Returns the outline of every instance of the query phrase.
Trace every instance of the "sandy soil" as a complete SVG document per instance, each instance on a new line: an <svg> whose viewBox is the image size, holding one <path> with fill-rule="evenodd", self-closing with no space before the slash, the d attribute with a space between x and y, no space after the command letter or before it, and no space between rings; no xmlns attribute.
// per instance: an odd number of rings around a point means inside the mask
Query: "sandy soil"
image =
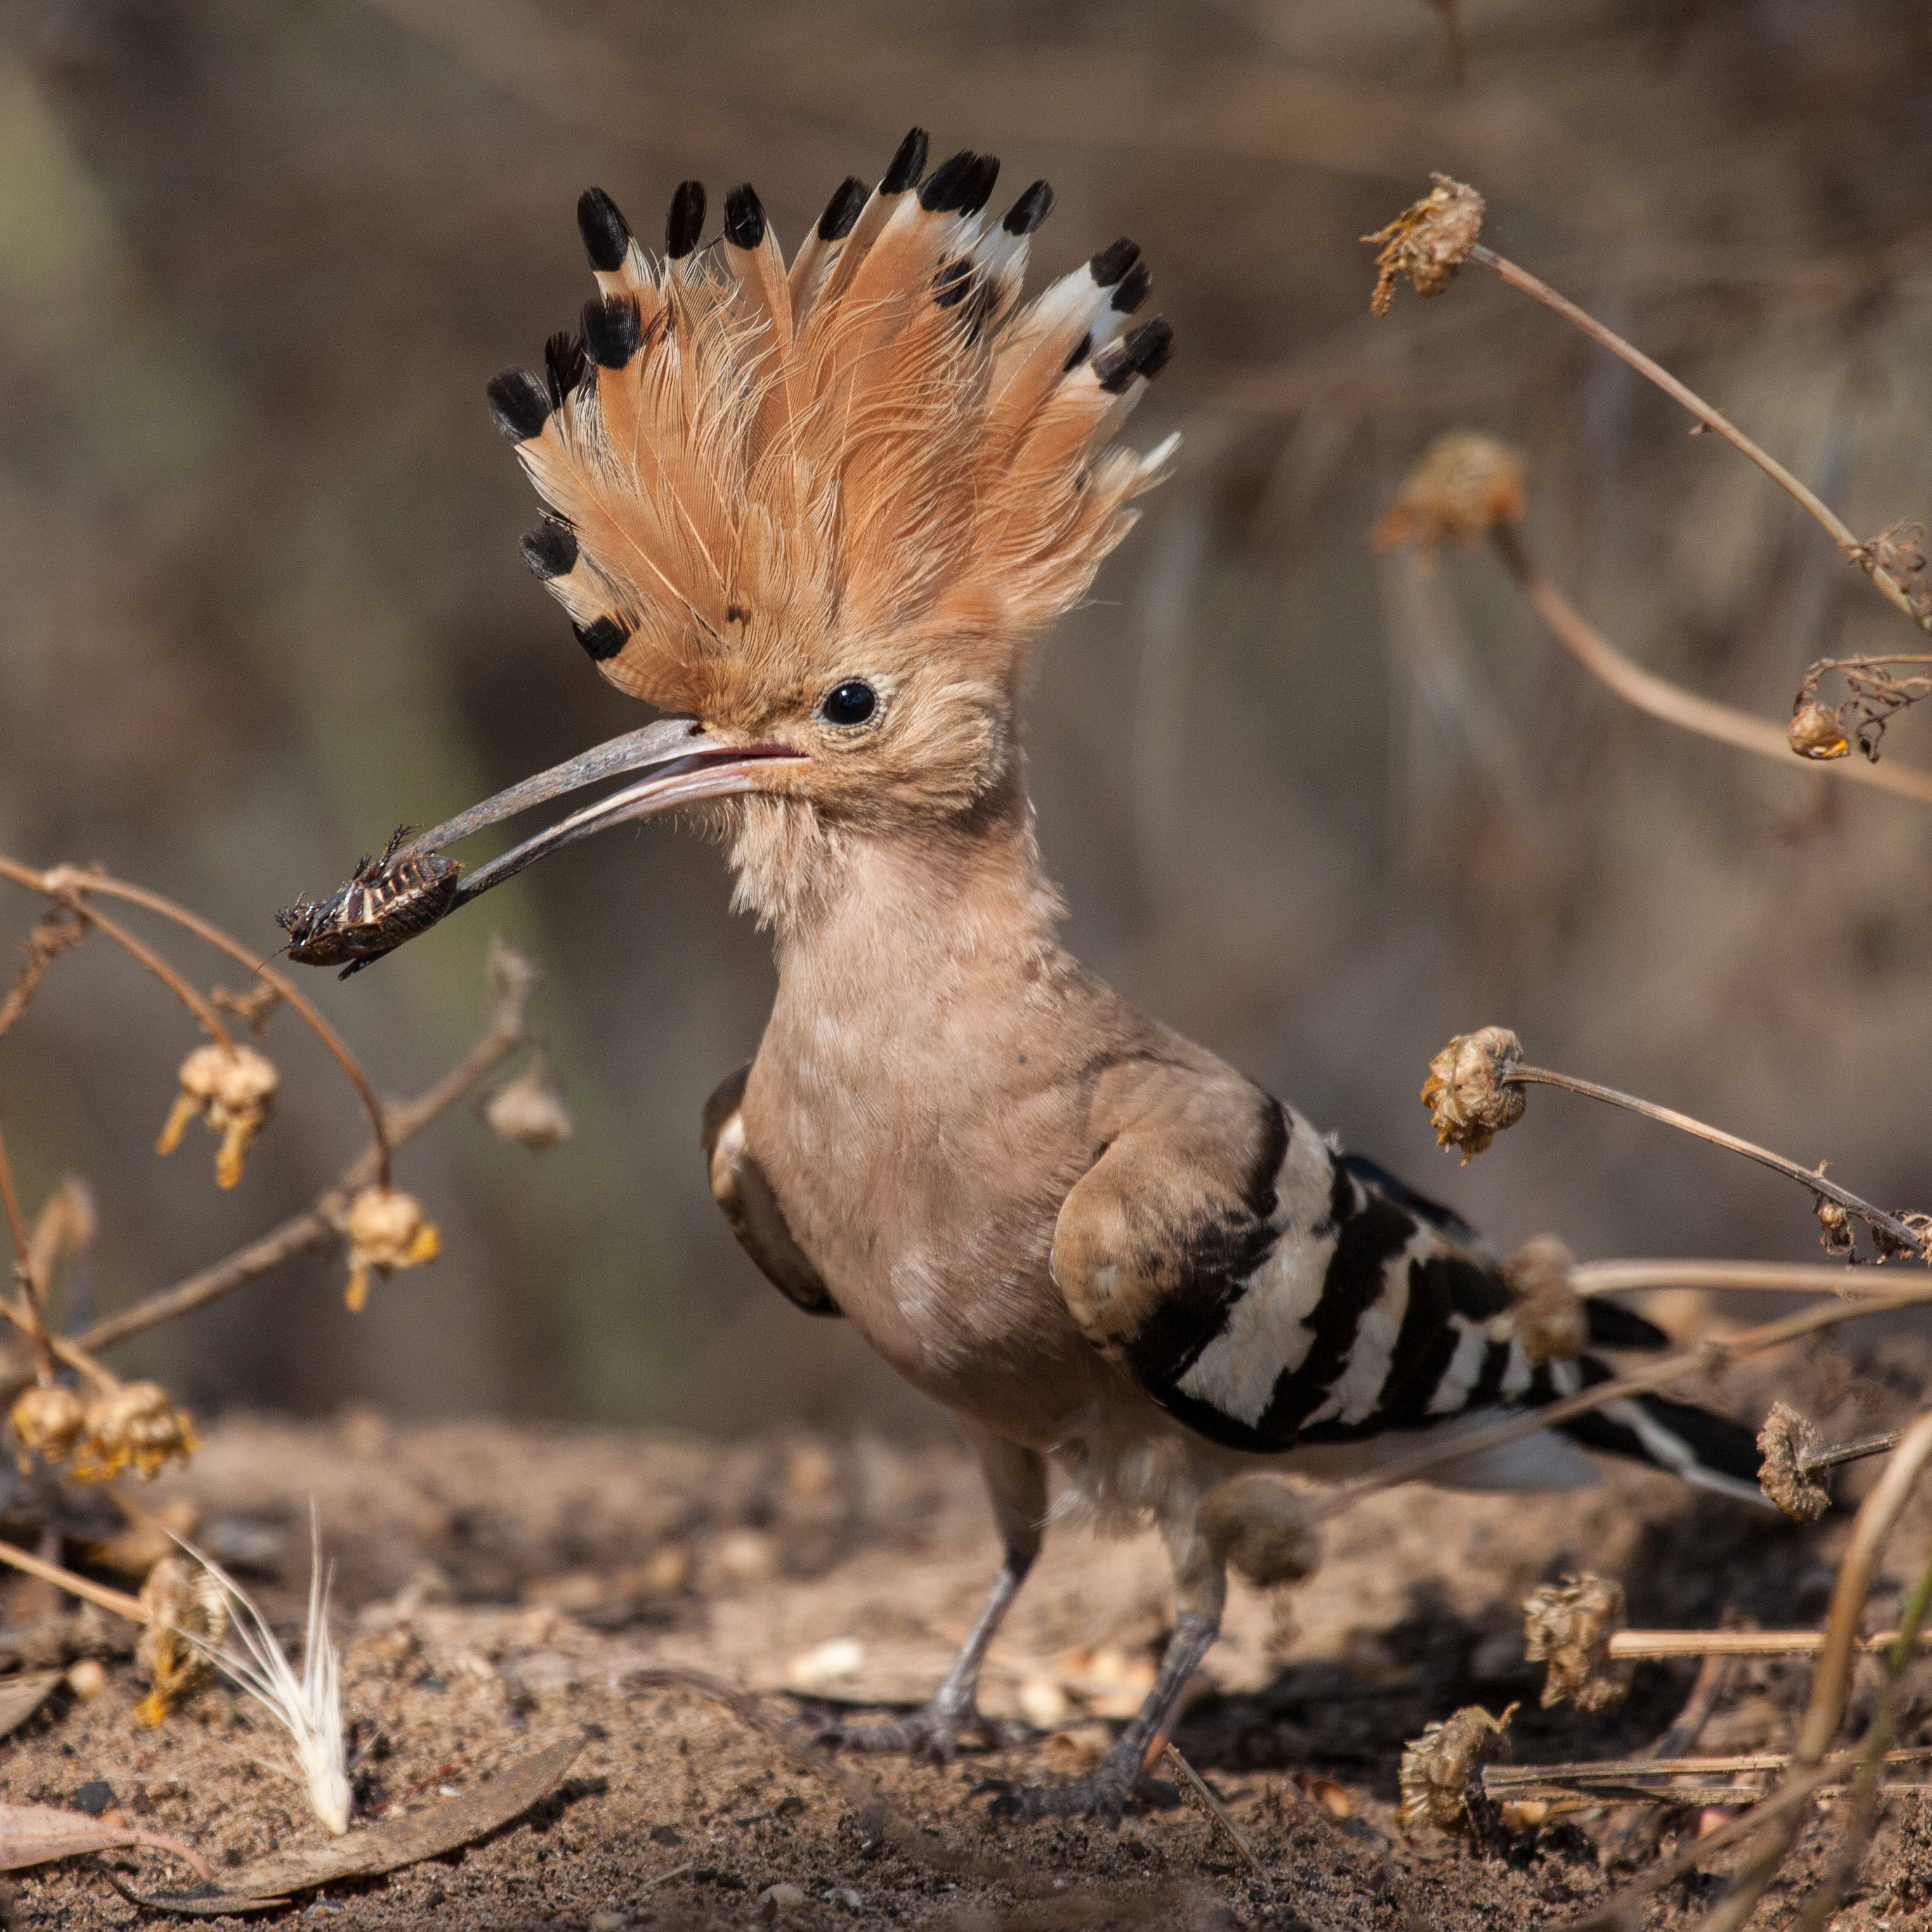
<svg viewBox="0 0 1932 1932"><path fill-rule="evenodd" d="M585 1740L568 1781L532 1816L455 1856L302 1900L284 1912L341 1928L930 1924L967 1928L1132 1925L1462 1928L1561 1925L1615 1882L1598 1864L1607 1811L1559 1820L1480 1856L1450 1840L1411 1844L1394 1818L1401 1744L1461 1705L1522 1702L1511 1732L1519 1762L1625 1754L1648 1746L1682 1704L1694 1665L1642 1665L1628 1702L1598 1717L1536 1708L1540 1673L1522 1661L1519 1600L1536 1582L1586 1565L1623 1578L1636 1623L1711 1626L1730 1607L1776 1626L1820 1618L1844 1519L1803 1531L1640 1470L1612 1468L1599 1489L1556 1497L1465 1496L1416 1488L1377 1496L1330 1528L1321 1570L1274 1602L1240 1589L1178 1741L1220 1792L1268 1871L1258 1879L1194 1810L1139 1813L1120 1828L994 1825L974 1787L986 1778L1053 1778L1083 1769L1139 1698L1169 1611L1164 1564L1153 1538L1106 1544L1071 1528L1054 1536L988 1666L984 1703L1042 1732L1028 1749L934 1766L816 1753L781 1735L802 1712L912 1702L938 1677L992 1574L995 1550L970 1465L952 1445L796 1436L722 1445L693 1437L472 1424L402 1430L362 1412L328 1425L236 1416L213 1428L190 1468L138 1493L142 1503L194 1511L200 1538L256 1586L278 1625L298 1624L311 1493L332 1556L362 1815L404 1816L565 1735ZM323 1838L286 1774L280 1739L244 1700L208 1690L158 1731L140 1727L127 1627L98 1624L90 1642L110 1652L106 1686L84 1700L64 1689L0 1753L0 1801L95 1804L196 1845L220 1870ZM1785 1372L1825 1426L1850 1433L1917 1406L1932 1349L1894 1336L1856 1362L1821 1354ZM1903 1800L1838 1924L1891 1932L1928 1922L1932 1842ZM1807 1688L1803 1666L1738 1665L1702 1748L1734 1752L1778 1746ZM134 1913L95 1873L76 1864L16 1880L14 1923L81 1928L132 1923ZM702 1695L637 1683L642 1670L689 1666L758 1693L767 1731ZM1780 1918L1836 1838L1833 1808L1822 1806L1760 1924ZM15 1587L0 1653L47 1662L46 1601ZM1670 1886L1650 1910L1654 1925L1694 1924L1718 1886L1708 1872ZM1908 1524L1870 1618L1885 1628L1932 1522ZM1900 1743L1932 1735L1932 1684L1916 1682ZM108 1515L68 1526L70 1558L88 1549L116 1528ZM123 1861L146 1889L179 1879L146 1852ZM1746 1414L1769 1384L1724 1391ZM1695 1819L1660 1814L1666 1846Z"/></svg>

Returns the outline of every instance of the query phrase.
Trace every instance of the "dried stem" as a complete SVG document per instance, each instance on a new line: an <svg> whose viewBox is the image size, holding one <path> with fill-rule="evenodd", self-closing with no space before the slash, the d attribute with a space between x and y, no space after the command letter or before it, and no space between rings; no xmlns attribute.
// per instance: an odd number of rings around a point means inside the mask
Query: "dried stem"
<svg viewBox="0 0 1932 1932"><path fill-rule="evenodd" d="M211 1002L190 985L166 960L113 920L74 896L58 895L75 913L118 945L164 984L194 1015L202 1028L221 1048L232 1050L232 1039Z"/></svg>
<svg viewBox="0 0 1932 1932"><path fill-rule="evenodd" d="M149 1621L148 1612L136 1598L101 1585L0 1540L0 1561L130 1621L145 1624Z"/></svg>
<svg viewBox="0 0 1932 1932"><path fill-rule="evenodd" d="M1265 1882L1268 1876L1268 1870L1234 1823L1223 1804L1172 1742L1166 1745L1164 1756L1170 1768L1175 1772L1184 1795L1205 1814L1212 1827L1224 1835L1252 1871Z"/></svg>
<svg viewBox="0 0 1932 1932"><path fill-rule="evenodd" d="M1819 1769L1844 1718L1860 1622L1882 1550L1932 1454L1932 1410L1913 1422L1859 1510L1839 1567L1822 1650L1804 1718L1792 1754L1793 1779ZM1797 1839L1804 1814L1796 1810L1768 1820L1757 1836L1729 1893L1703 1922L1698 1932L1739 1932Z"/></svg>
<svg viewBox="0 0 1932 1932"><path fill-rule="evenodd" d="M1651 1392L1700 1375L1708 1375L1734 1361L1861 1316L1886 1312L1932 1300L1932 1284L1810 1308L1725 1338L1709 1338L1624 1376L1594 1384L1576 1395L1520 1413L1479 1431L1418 1449L1361 1477L1332 1486L1315 1507L1318 1520L1339 1514L1370 1492L1424 1477L1482 1451L1526 1438L1631 1395Z"/></svg>
<svg viewBox="0 0 1932 1932"><path fill-rule="evenodd" d="M80 1340L79 1347L98 1351L227 1294L290 1258L323 1246L338 1236L340 1220L354 1195L380 1173L384 1148L404 1144L478 1082L526 1037L525 1015L536 978L534 968L506 945L491 956L495 998L484 1033L460 1062L418 1099L388 1110L386 1117L386 1142L368 1148L308 1207L220 1262L93 1325Z"/></svg>
<svg viewBox="0 0 1932 1932"><path fill-rule="evenodd" d="M1826 1179L1822 1173L1680 1112L1598 1084L1556 1071L1516 1064L1500 1076L1505 1082L1546 1084L1618 1106L1719 1145L1800 1181L1815 1194L1825 1196L1879 1228L1911 1252L1924 1254L1925 1233Z"/></svg>
<svg viewBox="0 0 1932 1932"><path fill-rule="evenodd" d="M1610 645L1532 563L1515 526L1499 522L1490 530L1492 544L1528 600L1560 641L1588 670L1634 706L1674 725L1791 766L1794 758L1786 728L1688 692L1638 665ZM1924 802L1932 802L1932 773L1888 760L1880 763L1846 758L1815 764L1811 768Z"/></svg>
<svg viewBox="0 0 1932 1932"><path fill-rule="evenodd" d="M142 906L173 922L223 952L269 985L298 1013L340 1065L356 1088L369 1118L378 1155L376 1177L386 1189L390 1185L392 1155L382 1104L356 1058L339 1034L303 993L222 929L158 892L108 877L61 865L42 873L0 856L0 876L67 904L133 951L138 944L85 900L83 894L102 894ZM163 975L191 1006L212 1034L225 1046L232 1045L212 1006L194 995L148 953L142 962Z"/></svg>
<svg viewBox="0 0 1932 1932"><path fill-rule="evenodd" d="M31 1243L20 1208L3 1133L0 1133L0 1197L15 1252L14 1274L21 1288L28 1316L25 1325L35 1346L40 1382L50 1384L54 1378L53 1360L46 1325L40 1286L33 1261Z"/></svg>
<svg viewBox="0 0 1932 1932"><path fill-rule="evenodd" d="M1886 1749L1896 1720L1899 1681L1919 1640L1927 1634L1922 1629L1929 1607L1932 1607L1932 1556L1929 1557L1902 1611L1900 1629L1887 1660L1883 1683L1869 1726L1854 1790L1850 1815L1839 1853L1826 1880L1808 1897L1793 1924L1796 1932L1820 1932L1854 1876L1876 1827L1880 1795L1894 1788L1880 1783L1881 1766L1908 1759L1914 1754Z"/></svg>
<svg viewBox="0 0 1932 1932"><path fill-rule="evenodd" d="M1570 1286L1582 1296L1668 1288L1837 1295L1841 1298L1893 1292L1890 1284L1831 1263L1784 1263L1736 1260L1616 1258L1577 1263L1570 1276Z"/></svg>
<svg viewBox="0 0 1932 1932"><path fill-rule="evenodd" d="M1815 1654L1824 1649L1827 1634L1816 1630L1721 1630L1708 1631L1623 1630L1612 1632L1607 1639L1608 1655L1613 1659L1663 1659L1688 1656L1752 1657ZM1856 1646L1860 1654L1874 1654L1889 1649L1900 1640L1900 1632L1894 1631L1858 1638ZM1914 1640L1932 1643L1932 1633L1924 1633Z"/></svg>
<svg viewBox="0 0 1932 1932"><path fill-rule="evenodd" d="M1904 1431L1892 1431L1876 1436L1826 1446L1802 1454L1798 1459L1798 1471L1802 1476L1886 1452L1896 1447L1901 1438Z"/></svg>
<svg viewBox="0 0 1932 1932"><path fill-rule="evenodd" d="M1541 302L1635 369L1730 443L1799 502L1828 532L1841 553L1865 569L1878 590L1916 625L1932 630L1932 614L1922 616L1916 608L1908 587L1868 554L1867 547L1812 490L1682 382L1620 336L1532 274L1479 243L1469 249L1466 259L1490 270L1508 285Z"/></svg>

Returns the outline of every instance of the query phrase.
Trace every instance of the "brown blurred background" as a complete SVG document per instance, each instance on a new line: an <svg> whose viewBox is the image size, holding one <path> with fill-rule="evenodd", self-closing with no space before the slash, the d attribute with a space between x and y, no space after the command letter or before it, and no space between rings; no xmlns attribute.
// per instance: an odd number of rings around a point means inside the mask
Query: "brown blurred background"
<svg viewBox="0 0 1932 1932"><path fill-rule="evenodd" d="M598 0L4 0L0 46L0 849L35 863L100 860L272 947L274 908L340 878L356 854L641 719L597 676L514 551L535 505L482 406L483 383L573 318L590 286L572 220L579 189L602 184L649 236L676 180L754 181L789 244L846 171L875 176L909 122L1005 158L1005 193L1044 173L1060 197L1034 252L1037 279L1126 231L1143 243L1181 347L1131 433L1185 432L1181 470L1051 646L1033 710L1031 760L1046 853L1072 900L1071 943L1128 992L1508 1242L1549 1228L1584 1253L1817 1255L1803 1196L1770 1177L1645 1124L1543 1092L1524 1125L1463 1174L1435 1150L1415 1090L1451 1031L1510 1023L1538 1058L1719 1119L1891 1202L1932 1207L1932 820L1921 808L1687 737L1627 710L1558 651L1486 555L1452 560L1426 584L1364 539L1414 454L1444 428L1484 428L1527 453L1532 548L1619 644L1696 689L1780 718L1810 658L1916 641L1816 529L1738 458L1555 320L1478 274L1372 323L1364 235L1448 169L1490 196L1486 236L1657 352L1806 476L1862 532L1932 509L1932 14L1915 1L1228 0L1215 4L618 5ZM539 959L538 1015L580 1124L572 1144L534 1160L460 1114L407 1150L400 1173L442 1224L446 1255L345 1312L336 1258L294 1267L128 1352L191 1401L681 1420L726 1430L791 1416L916 1426L922 1412L840 1327L796 1316L737 1253L707 1196L694 1137L704 1097L755 1048L772 977L764 938L730 916L717 852L662 824L578 848L353 982L305 981L392 1093L418 1088L470 1037L493 928ZM100 1309L171 1282L304 1201L361 1141L352 1097L298 1028L276 1023L284 1104L233 1194L215 1191L200 1130L171 1162L151 1152L193 1024L148 980L98 942L62 962L0 1053L0 1100L29 1202L74 1168L100 1199ZM1886 755L1932 765L1932 725L1908 716ZM39 906L0 888L0 948L22 936ZM201 978L236 975L165 936Z"/></svg>

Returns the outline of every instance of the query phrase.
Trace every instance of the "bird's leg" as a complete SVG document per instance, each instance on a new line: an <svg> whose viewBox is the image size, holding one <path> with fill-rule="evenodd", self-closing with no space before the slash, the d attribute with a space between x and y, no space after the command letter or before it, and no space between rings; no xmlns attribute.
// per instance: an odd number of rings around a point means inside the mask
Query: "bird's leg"
<svg viewBox="0 0 1932 1932"><path fill-rule="evenodd" d="M1177 1574L1179 1599L1174 1627L1165 1648L1155 1683L1121 1736L1090 1776L1066 1786L1012 1787L1002 1791L991 1808L993 1816L1029 1820L1053 1816L1094 1815L1118 1825L1128 1798L1136 1793L1163 1805L1178 1802L1174 1786L1148 1776L1148 1768L1167 1744L1190 1679L1217 1636L1226 1594L1226 1574L1220 1552L1210 1547L1190 1512L1182 1520L1162 1526Z"/></svg>
<svg viewBox="0 0 1932 1932"><path fill-rule="evenodd" d="M861 1750L907 1753L950 1761L963 1739L971 1736L996 1748L1024 1741L1025 1730L987 1719L976 1708L976 1688L980 1670L991 1642L1039 1553L1046 1503L1046 1469L1044 1459L1034 1450L964 1427L980 1460L1006 1552L1001 1568L946 1676L928 1702L897 1721L874 1726L834 1726L820 1733L818 1741Z"/></svg>

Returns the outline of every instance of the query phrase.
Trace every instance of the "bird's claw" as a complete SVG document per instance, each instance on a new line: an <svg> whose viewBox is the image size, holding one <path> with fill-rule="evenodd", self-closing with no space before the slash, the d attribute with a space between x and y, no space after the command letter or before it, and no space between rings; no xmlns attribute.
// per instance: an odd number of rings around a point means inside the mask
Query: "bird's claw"
<svg viewBox="0 0 1932 1932"><path fill-rule="evenodd" d="M1051 1816L1093 1816L1109 1826L1117 1826L1130 1800L1152 1808L1172 1809L1181 1802L1178 1786L1143 1774L1131 1761L1118 1762L1111 1756L1090 1777L1062 1786L1023 1786L1011 1780L988 1780L976 1785L974 1794L995 1793L988 1816L997 1820L1028 1822Z"/></svg>
<svg viewBox="0 0 1932 1932"><path fill-rule="evenodd" d="M1016 1748L1028 1741L1030 1735L1024 1728L986 1718L974 1703L956 1708L934 1700L903 1718L878 1726L857 1726L832 1721L818 1730L811 1740L814 1744L869 1753L904 1754L940 1763L950 1762L967 1739L972 1738L988 1750Z"/></svg>

